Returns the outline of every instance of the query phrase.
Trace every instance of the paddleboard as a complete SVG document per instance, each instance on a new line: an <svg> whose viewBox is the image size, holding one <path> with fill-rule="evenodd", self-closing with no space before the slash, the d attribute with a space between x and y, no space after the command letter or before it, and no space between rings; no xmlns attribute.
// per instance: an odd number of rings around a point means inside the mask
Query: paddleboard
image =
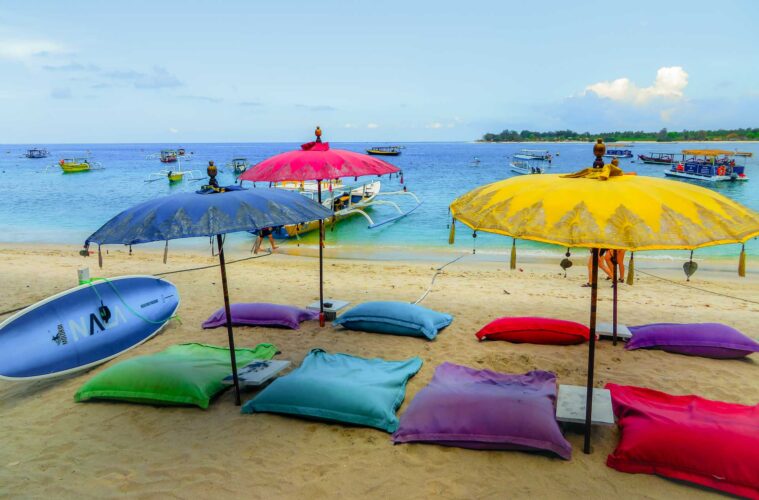
<svg viewBox="0 0 759 500"><path fill-rule="evenodd" d="M102 281L96 280L45 299L15 314L0 324L0 379L27 380L55 377L90 368L113 358L141 344L159 332L174 314L179 305L179 293L175 286L168 281L151 276L124 276Z"/></svg>

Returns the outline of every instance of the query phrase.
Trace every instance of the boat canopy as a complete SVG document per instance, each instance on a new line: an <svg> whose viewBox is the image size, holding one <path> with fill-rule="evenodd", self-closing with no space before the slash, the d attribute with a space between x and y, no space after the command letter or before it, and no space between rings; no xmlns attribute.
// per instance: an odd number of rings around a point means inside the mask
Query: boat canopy
<svg viewBox="0 0 759 500"><path fill-rule="evenodd" d="M705 156L734 156L736 155L735 151L722 150L716 149L707 149L703 150L683 150L682 153L686 155Z"/></svg>

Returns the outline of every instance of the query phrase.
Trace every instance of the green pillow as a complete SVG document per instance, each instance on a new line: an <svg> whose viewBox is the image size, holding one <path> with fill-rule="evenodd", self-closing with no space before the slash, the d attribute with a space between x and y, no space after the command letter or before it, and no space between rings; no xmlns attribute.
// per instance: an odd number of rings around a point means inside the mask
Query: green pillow
<svg viewBox="0 0 759 500"><path fill-rule="evenodd" d="M254 398L243 405L241 413L265 412L280 413L378 428L387 432L394 432L398 426L398 419L395 412L404 400L407 381L419 371L423 362L418 356L399 361L388 361L378 358L368 359L339 353L331 354L319 349L314 349L305 358L299 368L275 380Z"/></svg>
<svg viewBox="0 0 759 500"><path fill-rule="evenodd" d="M94 399L107 399L149 404L178 405L196 405L204 409L208 407L211 398L227 386L221 380L231 373L230 352L227 348L195 343L173 345L158 353L131 358L108 368L90 379L75 393L75 401L79 402ZM251 349L247 348L235 349L238 368L258 359L271 359L277 352L276 346L262 343Z"/></svg>

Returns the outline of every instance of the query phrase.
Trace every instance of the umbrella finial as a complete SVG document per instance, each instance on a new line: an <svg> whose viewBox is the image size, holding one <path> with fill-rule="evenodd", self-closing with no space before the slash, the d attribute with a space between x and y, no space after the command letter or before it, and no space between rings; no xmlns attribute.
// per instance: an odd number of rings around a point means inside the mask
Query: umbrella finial
<svg viewBox="0 0 759 500"><path fill-rule="evenodd" d="M593 168L602 168L604 165L602 158L606 151L606 148L603 142L603 138L598 138L596 143L593 148L593 152L596 158L593 164Z"/></svg>
<svg viewBox="0 0 759 500"><path fill-rule="evenodd" d="M322 132L320 126L317 125L316 129L315 130L315 134L316 138L315 142L320 143L322 142L321 138Z"/></svg>

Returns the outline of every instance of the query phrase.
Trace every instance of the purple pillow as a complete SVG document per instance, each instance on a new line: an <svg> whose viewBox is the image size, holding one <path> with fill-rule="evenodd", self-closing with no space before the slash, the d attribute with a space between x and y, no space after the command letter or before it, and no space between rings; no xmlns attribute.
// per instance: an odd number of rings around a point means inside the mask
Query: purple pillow
<svg viewBox="0 0 759 500"><path fill-rule="evenodd" d="M658 348L670 352L696 356L723 359L740 358L759 351L759 343L735 329L727 325L716 323L699 323L689 324L659 323L653 324L629 327L633 337L625 344L625 349Z"/></svg>
<svg viewBox="0 0 759 500"><path fill-rule="evenodd" d="M268 325L288 327L292 329L299 329L301 321L318 319L319 312L291 306L263 303L237 303L230 306L233 325ZM215 311L202 325L203 329L213 328L225 325L226 321L225 309L223 307Z"/></svg>
<svg viewBox="0 0 759 500"><path fill-rule="evenodd" d="M437 367L432 381L417 394L401 418L399 427L393 435L394 443L422 442L476 449L490 449L540 451L550 451L565 459L571 458L571 445L563 436L555 418L555 406L557 394L556 378L553 373L538 370L519 375L507 374L484 370L478 370L450 363L443 363Z"/></svg>

